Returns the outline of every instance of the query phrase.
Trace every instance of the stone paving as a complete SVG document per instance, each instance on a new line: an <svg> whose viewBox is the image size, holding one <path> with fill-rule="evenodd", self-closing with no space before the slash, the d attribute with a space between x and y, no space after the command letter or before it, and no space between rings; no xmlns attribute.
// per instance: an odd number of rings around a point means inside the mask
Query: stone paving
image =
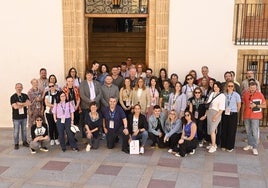
<svg viewBox="0 0 268 188"><path fill-rule="evenodd" d="M222 151L219 149L213 154L208 153L205 148L198 148L195 154L183 158L179 158L167 152L167 149L151 149L149 140L146 146L144 155L131 155L121 152L119 144L115 149L110 150L106 149L104 140L101 141L101 147L97 150L85 151L85 146L80 142L80 152L74 152L68 149L64 154L58 146L51 146L48 153L39 151L35 154L31 154L28 148L21 146L19 150L13 150L12 128L0 128L0 188L10 187L13 188L59 188L64 187L85 188L112 187L119 188L124 187L128 188L137 187L142 188L146 187L153 188L163 187L168 188L176 187L185 188L208 188L213 187L217 188L224 187L259 188L263 188L268 187L268 128L262 128L260 137L259 156L254 156L251 151L243 151L245 135L241 133L241 127L237 134L236 149L231 153Z"/></svg>

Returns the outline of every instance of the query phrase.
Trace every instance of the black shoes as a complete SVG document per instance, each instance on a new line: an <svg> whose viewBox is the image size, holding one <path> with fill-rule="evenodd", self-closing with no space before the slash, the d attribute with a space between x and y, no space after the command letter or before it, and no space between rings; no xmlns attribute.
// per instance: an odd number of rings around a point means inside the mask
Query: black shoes
<svg viewBox="0 0 268 188"><path fill-rule="evenodd" d="M129 149L122 149L122 151L128 154L129 154Z"/></svg>
<svg viewBox="0 0 268 188"><path fill-rule="evenodd" d="M23 146L28 147L29 147L29 143L25 141L24 143L23 141Z"/></svg>
<svg viewBox="0 0 268 188"><path fill-rule="evenodd" d="M19 148L19 144L15 144L14 147L15 150L18 150Z"/></svg>
<svg viewBox="0 0 268 188"><path fill-rule="evenodd" d="M72 149L74 152L78 152L80 150L78 148L74 148Z"/></svg>

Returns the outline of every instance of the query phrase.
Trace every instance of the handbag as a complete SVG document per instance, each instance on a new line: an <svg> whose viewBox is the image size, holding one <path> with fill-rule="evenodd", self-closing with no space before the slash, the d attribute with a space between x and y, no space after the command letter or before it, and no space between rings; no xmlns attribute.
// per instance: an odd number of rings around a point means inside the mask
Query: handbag
<svg viewBox="0 0 268 188"><path fill-rule="evenodd" d="M209 107L212 102L215 98L221 94L220 92L219 94L218 94L214 97L213 97L211 101L205 104L204 105L204 106L206 110L210 108Z"/></svg>

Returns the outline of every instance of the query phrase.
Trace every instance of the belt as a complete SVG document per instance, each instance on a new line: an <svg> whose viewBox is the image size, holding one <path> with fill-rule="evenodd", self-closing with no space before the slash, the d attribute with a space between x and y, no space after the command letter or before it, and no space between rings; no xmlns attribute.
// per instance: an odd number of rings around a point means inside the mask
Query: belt
<svg viewBox="0 0 268 188"><path fill-rule="evenodd" d="M237 114L237 112L230 112L230 116L231 115Z"/></svg>

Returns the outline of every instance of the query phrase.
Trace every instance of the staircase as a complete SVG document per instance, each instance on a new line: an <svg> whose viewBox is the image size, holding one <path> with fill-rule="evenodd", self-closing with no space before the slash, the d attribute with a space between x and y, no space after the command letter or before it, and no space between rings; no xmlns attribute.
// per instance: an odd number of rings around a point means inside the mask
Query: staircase
<svg viewBox="0 0 268 188"><path fill-rule="evenodd" d="M127 57L132 57L134 63L142 63L146 64L145 60L146 46L146 32L118 32L108 33L91 33L89 39L89 64L94 60L100 61L100 64L105 63L111 68L112 66L119 65L124 61L125 61Z"/></svg>

